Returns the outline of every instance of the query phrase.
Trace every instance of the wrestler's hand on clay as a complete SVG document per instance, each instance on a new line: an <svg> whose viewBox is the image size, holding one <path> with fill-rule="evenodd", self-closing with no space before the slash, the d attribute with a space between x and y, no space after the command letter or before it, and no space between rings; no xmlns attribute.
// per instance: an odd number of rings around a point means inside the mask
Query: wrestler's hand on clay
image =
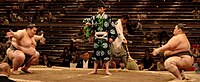
<svg viewBox="0 0 200 82"><path fill-rule="evenodd" d="M154 48L152 54L153 56L157 56L155 55L159 54L160 50L158 48Z"/></svg>
<svg viewBox="0 0 200 82"><path fill-rule="evenodd" d="M11 29L10 32L7 32L5 37L13 37L14 35L14 33Z"/></svg>

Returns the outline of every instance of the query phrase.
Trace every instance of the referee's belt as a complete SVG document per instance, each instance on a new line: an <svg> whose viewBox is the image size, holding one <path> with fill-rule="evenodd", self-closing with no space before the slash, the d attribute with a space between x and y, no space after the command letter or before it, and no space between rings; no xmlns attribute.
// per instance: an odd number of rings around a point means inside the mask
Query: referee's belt
<svg viewBox="0 0 200 82"><path fill-rule="evenodd" d="M96 32L95 35L95 39L106 39L107 41L108 37L108 33L106 32Z"/></svg>

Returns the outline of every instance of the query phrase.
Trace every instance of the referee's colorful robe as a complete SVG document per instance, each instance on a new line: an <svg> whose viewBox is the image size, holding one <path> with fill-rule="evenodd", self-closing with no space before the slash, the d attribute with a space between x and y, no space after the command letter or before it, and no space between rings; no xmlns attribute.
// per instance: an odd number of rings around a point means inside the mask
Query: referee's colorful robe
<svg viewBox="0 0 200 82"><path fill-rule="evenodd" d="M104 38L102 38L100 39L94 36L94 47L93 49L94 53L92 57L93 60L103 60L105 61L110 60L110 52L109 47L110 49L109 44L110 46L109 39L110 38L114 39L113 40L113 42L116 37L116 31L114 26L115 26L113 22L112 21L111 17L104 13L101 15L99 14L95 16L92 16L91 20L92 28L92 32L93 30L94 34L100 32L106 32L108 33L106 37Z"/></svg>

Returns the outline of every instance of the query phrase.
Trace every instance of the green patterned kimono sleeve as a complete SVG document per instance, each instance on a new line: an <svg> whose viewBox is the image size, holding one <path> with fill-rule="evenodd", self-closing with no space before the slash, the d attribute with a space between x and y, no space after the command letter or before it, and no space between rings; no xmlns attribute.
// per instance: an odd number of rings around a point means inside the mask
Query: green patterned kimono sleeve
<svg viewBox="0 0 200 82"><path fill-rule="evenodd" d="M114 22L110 21L112 22L109 24L111 24L108 29L109 29L109 32L108 37L113 39L113 42L117 36L117 32L116 31Z"/></svg>

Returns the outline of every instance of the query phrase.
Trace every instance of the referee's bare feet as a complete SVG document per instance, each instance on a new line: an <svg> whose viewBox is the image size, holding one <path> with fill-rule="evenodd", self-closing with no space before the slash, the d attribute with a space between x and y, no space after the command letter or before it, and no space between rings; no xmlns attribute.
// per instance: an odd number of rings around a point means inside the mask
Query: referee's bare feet
<svg viewBox="0 0 200 82"><path fill-rule="evenodd" d="M106 72L106 75L113 75L109 72Z"/></svg>

